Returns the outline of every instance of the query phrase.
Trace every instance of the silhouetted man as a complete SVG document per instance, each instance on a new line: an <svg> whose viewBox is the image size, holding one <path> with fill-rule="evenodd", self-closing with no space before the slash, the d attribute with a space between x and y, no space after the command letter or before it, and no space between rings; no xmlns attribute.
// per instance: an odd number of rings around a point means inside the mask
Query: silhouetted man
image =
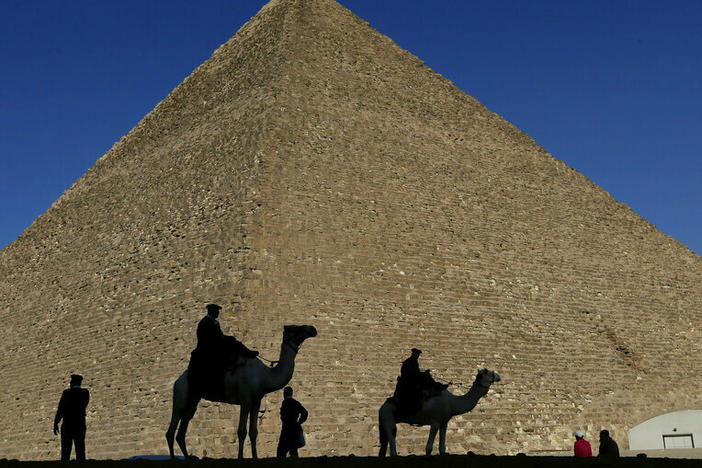
<svg viewBox="0 0 702 468"><path fill-rule="evenodd" d="M574 457L592 457L591 445L588 441L583 438L585 434L581 431L576 431L574 434L576 441L574 444Z"/></svg>
<svg viewBox="0 0 702 468"><path fill-rule="evenodd" d="M225 336L222 331L218 319L221 308L221 306L214 304L206 304L207 314L202 318L198 324L196 333L197 339L197 349L209 354L213 354L218 351Z"/></svg>
<svg viewBox="0 0 702 468"><path fill-rule="evenodd" d="M75 445L76 459L80 461L85 461L86 408L89 402L89 391L81 387L83 377L76 374L71 374L70 389L64 390L60 399L54 421L54 426L53 431L56 436L59 430L59 422L63 421L61 428L61 461L69 461L73 444Z"/></svg>
<svg viewBox="0 0 702 468"><path fill-rule="evenodd" d="M412 348L410 357L403 361L401 368L401 374L397 381L395 392L395 397L399 414L413 414L421 408L422 400L422 385L424 377L419 367L418 359L422 351L416 348Z"/></svg>
<svg viewBox="0 0 702 468"><path fill-rule="evenodd" d="M307 420L308 413L304 406L292 397L293 393L292 387L286 386L283 393L284 399L280 411L282 424L282 428L277 451L277 458L285 458L289 452L292 458L298 458L298 448L305 446L302 428L302 424Z"/></svg>
<svg viewBox="0 0 702 468"><path fill-rule="evenodd" d="M250 350L233 336L224 335L217 319L222 306L215 304L206 304L207 314L198 324L196 333L197 337L197 347L191 354L191 359L189 367L189 380L191 387L191 393L194 397L201 396L203 391L212 390L217 391L222 382L222 378L228 364L235 362L238 356L251 357L256 357L259 352Z"/></svg>
<svg viewBox="0 0 702 468"><path fill-rule="evenodd" d="M608 430L602 430L599 437L600 441L598 457L609 458L618 458L620 455L618 446L616 442L611 438Z"/></svg>
<svg viewBox="0 0 702 468"><path fill-rule="evenodd" d="M420 355L422 351L416 348L411 348L411 356L404 361L401 367L401 378L406 380L408 382L415 383L419 383L421 378L421 372L419 366L418 360Z"/></svg>

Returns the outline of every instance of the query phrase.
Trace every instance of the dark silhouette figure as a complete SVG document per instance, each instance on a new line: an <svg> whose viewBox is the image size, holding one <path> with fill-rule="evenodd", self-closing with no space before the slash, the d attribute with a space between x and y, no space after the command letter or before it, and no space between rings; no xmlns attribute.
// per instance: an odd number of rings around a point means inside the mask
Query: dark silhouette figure
<svg viewBox="0 0 702 468"><path fill-rule="evenodd" d="M421 372L419 366L418 360L420 355L422 351L416 348L411 348L411 356L404 361L401 367L401 378L408 380L410 382L419 382L421 378Z"/></svg>
<svg viewBox="0 0 702 468"><path fill-rule="evenodd" d="M248 358L258 356L258 352L250 350L233 336L227 336L222 331L218 319L221 306L214 304L206 304L208 313L198 324L196 333L197 337L197 347L192 352L188 372L192 398L198 399L207 394L218 395L222 390L224 374L227 368L235 366L238 358L242 356Z"/></svg>
<svg viewBox="0 0 702 468"><path fill-rule="evenodd" d="M574 457L592 457L592 452L590 443L583 438L585 434L581 431L576 431L574 434L576 441L574 444Z"/></svg>
<svg viewBox="0 0 702 468"><path fill-rule="evenodd" d="M59 422L63 421L61 428L61 461L69 461L73 444L75 445L76 455L76 459L80 461L85 461L86 409L89 402L89 391L81 387L83 377L76 374L72 374L70 382L70 388L63 391L54 420L54 424L53 431L55 435L59 432Z"/></svg>
<svg viewBox="0 0 702 468"><path fill-rule="evenodd" d="M439 383L433 379L429 370L421 371L419 367L418 359L422 351L416 348L412 348L411 352L411 356L404 361L401 367L401 374L398 378L395 393L395 398L398 412L403 415L409 415L415 413L420 409L424 399L439 393L448 387L448 385Z"/></svg>
<svg viewBox="0 0 702 468"><path fill-rule="evenodd" d="M298 449L306 444L303 435L302 424L307 420L308 412L305 407L292 397L293 393L292 387L288 386L284 390L284 399L280 409L280 413L282 424L282 428L277 451L277 458L285 458L289 452L292 458L298 458Z"/></svg>
<svg viewBox="0 0 702 468"><path fill-rule="evenodd" d="M602 430L599 437L600 441L598 457L609 458L618 458L620 455L618 446L616 442L611 438L608 430Z"/></svg>

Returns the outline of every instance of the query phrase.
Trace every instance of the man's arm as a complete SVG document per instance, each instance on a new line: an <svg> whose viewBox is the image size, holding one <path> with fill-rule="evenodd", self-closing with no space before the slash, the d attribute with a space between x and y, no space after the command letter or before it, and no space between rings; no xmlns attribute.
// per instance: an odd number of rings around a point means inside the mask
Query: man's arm
<svg viewBox="0 0 702 468"><path fill-rule="evenodd" d="M64 415L65 405L65 393L62 393L55 416L54 421L54 425L53 430L55 436L58 432L58 425Z"/></svg>
<svg viewBox="0 0 702 468"><path fill-rule="evenodd" d="M308 416L308 412L302 404L298 402L299 409L300 415L298 422L298 424L302 424L307 420Z"/></svg>

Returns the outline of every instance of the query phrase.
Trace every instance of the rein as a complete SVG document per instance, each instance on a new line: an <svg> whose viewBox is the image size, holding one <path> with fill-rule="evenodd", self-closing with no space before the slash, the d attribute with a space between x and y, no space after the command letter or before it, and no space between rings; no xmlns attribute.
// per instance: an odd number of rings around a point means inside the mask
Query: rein
<svg viewBox="0 0 702 468"><path fill-rule="evenodd" d="M296 355L299 350L299 346L296 346L291 343L290 340L285 340L284 339L283 344L288 346L293 350ZM270 360L260 355L259 354L258 358L269 363L269 366L272 367L280 361L278 360Z"/></svg>
<svg viewBox="0 0 702 468"><path fill-rule="evenodd" d="M269 366L272 367L277 363L280 361L276 360L270 360L260 355L259 354L258 358L269 363Z"/></svg>
<svg viewBox="0 0 702 468"><path fill-rule="evenodd" d="M455 387L460 390L468 390L468 391L475 385L477 385L484 388L489 388L489 386L480 385L476 380L469 385L464 384L460 382L447 381L447 385ZM437 375L438 379L444 380L441 376Z"/></svg>

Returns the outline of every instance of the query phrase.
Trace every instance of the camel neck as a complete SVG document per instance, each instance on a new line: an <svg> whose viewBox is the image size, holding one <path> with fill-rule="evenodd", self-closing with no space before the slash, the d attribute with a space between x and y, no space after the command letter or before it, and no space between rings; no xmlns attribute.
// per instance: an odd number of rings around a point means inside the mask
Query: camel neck
<svg viewBox="0 0 702 468"><path fill-rule="evenodd" d="M474 383L471 387L468 392L463 395L453 395L451 402L452 413L455 415L463 414L472 410L477 404L480 399L488 393L489 387L487 387Z"/></svg>
<svg viewBox="0 0 702 468"><path fill-rule="evenodd" d="M294 363L297 352L297 350L295 346L285 340L282 342L278 363L272 368L266 393L272 392L284 387L291 380L294 370Z"/></svg>

